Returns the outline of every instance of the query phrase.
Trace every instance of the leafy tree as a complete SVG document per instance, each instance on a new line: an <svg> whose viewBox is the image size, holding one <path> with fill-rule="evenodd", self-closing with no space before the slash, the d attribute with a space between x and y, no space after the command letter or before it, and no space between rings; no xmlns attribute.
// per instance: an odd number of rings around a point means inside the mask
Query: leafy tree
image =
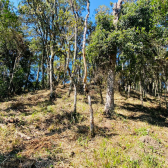
<svg viewBox="0 0 168 168"><path fill-rule="evenodd" d="M1 34L0 43L0 56L1 66L4 68L1 68L1 85L2 91L1 89L2 94L0 94L4 97L8 95L21 92L23 87L27 84L28 80L26 80L25 76L29 76L30 72L30 71L24 66L29 65L31 53L30 52L27 43L24 41L22 31L21 33L19 18L15 13L12 6L10 5L9 1L1 1L1 7L0 16L1 20L0 27L0 36Z"/></svg>
<svg viewBox="0 0 168 168"><path fill-rule="evenodd" d="M113 16L109 13L109 9L107 7L103 6L100 7L96 16L96 21L97 25L95 31L92 35L91 41L89 46L88 49L88 53L93 61L98 66L103 68L107 67L108 74L107 79L107 92L106 96L105 113L110 116L113 112L114 108L114 90L115 76L115 72L116 56L118 51L117 47L118 45L118 41L117 39L119 35L120 31L117 30L117 26L116 25L119 13L118 13L120 9L120 3L123 3L119 1L117 4L115 4Z"/></svg>

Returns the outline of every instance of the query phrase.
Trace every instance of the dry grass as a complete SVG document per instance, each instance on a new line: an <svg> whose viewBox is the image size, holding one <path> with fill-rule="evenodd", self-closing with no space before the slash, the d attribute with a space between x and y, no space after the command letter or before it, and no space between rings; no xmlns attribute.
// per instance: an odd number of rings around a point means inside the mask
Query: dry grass
<svg viewBox="0 0 168 168"><path fill-rule="evenodd" d="M125 94L115 93L115 114L110 118L104 118L103 113L104 105L100 104L100 99L97 86L92 87L92 97L95 121L95 128L96 136L90 139L89 132L89 107L84 96L79 94L77 104L78 120L75 124L71 117L71 113L73 109L73 92L70 97L67 97L68 85L64 90L61 85L57 89L58 98L54 102L49 102L49 90L41 90L34 93L30 93L15 97L10 101L0 103L0 166L6 168L16 167L20 168L29 167L37 167L41 168L52 167L77 167L108 167L143 167L167 167L168 163L168 136L167 123L168 119L165 112L164 108L158 108L158 101L151 96L147 96L147 101L143 102L145 107L141 108L138 92L132 93L132 98L126 99ZM102 93L105 99L105 91Z"/></svg>

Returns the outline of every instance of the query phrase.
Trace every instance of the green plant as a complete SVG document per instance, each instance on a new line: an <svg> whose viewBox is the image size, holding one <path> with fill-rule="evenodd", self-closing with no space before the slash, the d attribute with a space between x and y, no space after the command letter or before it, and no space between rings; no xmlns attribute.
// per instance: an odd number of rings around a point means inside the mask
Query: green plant
<svg viewBox="0 0 168 168"><path fill-rule="evenodd" d="M52 106L47 106L47 111L49 112L53 112L53 110Z"/></svg>
<svg viewBox="0 0 168 168"><path fill-rule="evenodd" d="M132 160L128 159L126 165L126 167L133 168L139 168L140 167L139 162L138 160Z"/></svg>
<svg viewBox="0 0 168 168"><path fill-rule="evenodd" d="M135 129L135 133L138 135L144 136L149 134L148 133L147 129L142 127L143 128Z"/></svg>
<svg viewBox="0 0 168 168"><path fill-rule="evenodd" d="M82 137L79 137L78 140L77 140L80 145L86 147L88 146L89 137L87 136L86 138Z"/></svg>
<svg viewBox="0 0 168 168"><path fill-rule="evenodd" d="M143 142L139 141L138 143L139 143L140 148L144 148L145 144Z"/></svg>
<svg viewBox="0 0 168 168"><path fill-rule="evenodd" d="M143 162L146 167L151 168L156 167L161 168L161 166L162 168L161 163L160 164L158 158L154 157L156 156L149 155L147 155L143 157Z"/></svg>

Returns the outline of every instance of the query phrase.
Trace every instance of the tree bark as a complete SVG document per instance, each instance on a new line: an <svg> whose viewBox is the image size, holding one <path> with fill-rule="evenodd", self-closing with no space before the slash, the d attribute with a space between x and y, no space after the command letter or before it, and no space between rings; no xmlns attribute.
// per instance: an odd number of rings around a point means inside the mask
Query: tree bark
<svg viewBox="0 0 168 168"><path fill-rule="evenodd" d="M116 57L116 53L114 53L111 57L111 67L108 73L107 84L107 91L106 96L105 111L106 115L109 116L114 113L114 95L115 79L115 67Z"/></svg>
<svg viewBox="0 0 168 168"><path fill-rule="evenodd" d="M45 45L43 43L43 51L42 56L41 65L42 79L42 89L44 89L44 64L45 50Z"/></svg>
<svg viewBox="0 0 168 168"><path fill-rule="evenodd" d="M168 82L166 78L165 87L165 98L166 110L168 114L168 104L167 99L168 87Z"/></svg>
<svg viewBox="0 0 168 168"><path fill-rule="evenodd" d="M47 87L49 90L50 86L50 64L49 51L47 51Z"/></svg>
<svg viewBox="0 0 168 168"><path fill-rule="evenodd" d="M143 92L142 81L140 79L140 97L142 108L143 106Z"/></svg>
<svg viewBox="0 0 168 168"><path fill-rule="evenodd" d="M8 90L8 95L9 97L9 92L13 94L14 90L13 85L13 80L15 72L15 71L19 57L16 57L14 62L12 72L10 76L11 76L10 79Z"/></svg>
<svg viewBox="0 0 168 168"><path fill-rule="evenodd" d="M95 134L94 129L94 121L93 110L91 101L91 97L89 93L88 98L88 102L90 109L90 131L92 138Z"/></svg>
<svg viewBox="0 0 168 168"><path fill-rule="evenodd" d="M68 96L69 98L72 90L72 85L73 85L72 81L72 77L70 77L70 84L69 87Z"/></svg>
<svg viewBox="0 0 168 168"><path fill-rule="evenodd" d="M73 119L76 120L76 112L77 98L77 93L76 84L74 84L74 106L73 115Z"/></svg>
<svg viewBox="0 0 168 168"><path fill-rule="evenodd" d="M66 69L67 71L66 66L66 56L64 59L65 63L64 61L64 75L63 84L63 88L65 88L65 85L66 81L65 83L66 79Z"/></svg>
<svg viewBox="0 0 168 168"><path fill-rule="evenodd" d="M128 88L128 98L130 98L130 95L131 87L129 83Z"/></svg>
<svg viewBox="0 0 168 168"><path fill-rule="evenodd" d="M35 91L37 88L39 83L38 78L39 80L39 76L40 66L38 64L38 68L36 80Z"/></svg>
<svg viewBox="0 0 168 168"><path fill-rule="evenodd" d="M54 91L53 88L53 67L54 53L52 45L51 48L51 52L50 65L50 100L52 101L55 97Z"/></svg>
<svg viewBox="0 0 168 168"><path fill-rule="evenodd" d="M101 101L100 103L103 104L104 102L103 98L102 93L101 83L99 81L99 90Z"/></svg>

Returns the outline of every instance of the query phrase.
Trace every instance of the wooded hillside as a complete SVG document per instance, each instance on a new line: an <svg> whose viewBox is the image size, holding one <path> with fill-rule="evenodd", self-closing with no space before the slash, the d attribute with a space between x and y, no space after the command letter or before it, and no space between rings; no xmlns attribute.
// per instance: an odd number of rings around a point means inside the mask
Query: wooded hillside
<svg viewBox="0 0 168 168"><path fill-rule="evenodd" d="M166 167L168 163L167 149L168 145L167 140L168 101L167 103L168 88L168 0L145 0L129 1L119 0L115 3L110 2L111 9L103 5L96 9L95 24L90 20L90 7L91 1L87 0L22 0L16 9L9 0L0 0L0 7L0 167L43 167L152 167Z"/></svg>

